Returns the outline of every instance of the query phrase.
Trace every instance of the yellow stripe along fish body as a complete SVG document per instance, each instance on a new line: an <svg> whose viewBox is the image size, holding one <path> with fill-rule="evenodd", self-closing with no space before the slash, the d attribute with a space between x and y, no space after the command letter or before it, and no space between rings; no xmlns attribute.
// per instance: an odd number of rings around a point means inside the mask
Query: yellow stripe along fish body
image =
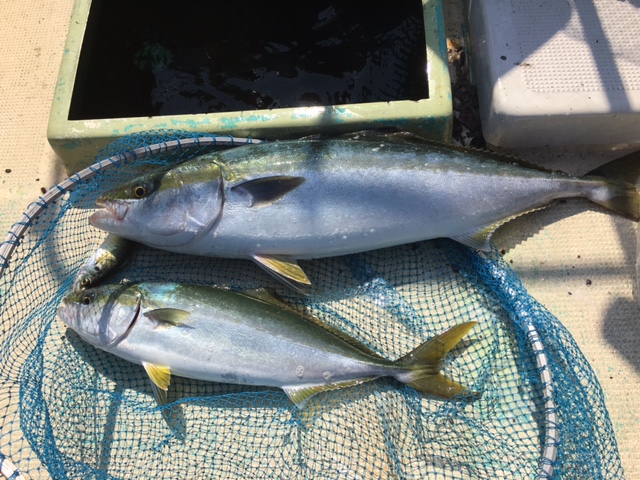
<svg viewBox="0 0 640 480"><path fill-rule="evenodd" d="M280 387L298 407L302 407L310 396L323 391L351 386L383 376L390 376L423 392L444 398L467 392L465 387L443 376L440 370L442 359L477 322L462 323L427 341L396 361L385 359L345 333L330 328L319 321L302 316L265 290L239 292L211 287L171 283L150 283L107 285L72 293L63 300L57 313L64 323L92 345L132 362L143 365L151 378L157 400L161 404L165 403L171 373L189 378L219 382Z"/></svg>
<svg viewBox="0 0 640 480"><path fill-rule="evenodd" d="M640 175L640 154L634 154L606 165L580 178L561 173L530 168L490 153L427 143L395 135L363 134L352 138L308 139L259 143L199 156L171 169L146 175L104 194L97 203L102 206L90 219L91 225L150 246L180 253L250 259L292 286L304 289L310 282L296 260L348 254L439 237L448 237L479 249L488 250L491 233L500 225L519 215L549 205L555 198L584 197L636 221L640 218L640 198L634 184Z"/></svg>

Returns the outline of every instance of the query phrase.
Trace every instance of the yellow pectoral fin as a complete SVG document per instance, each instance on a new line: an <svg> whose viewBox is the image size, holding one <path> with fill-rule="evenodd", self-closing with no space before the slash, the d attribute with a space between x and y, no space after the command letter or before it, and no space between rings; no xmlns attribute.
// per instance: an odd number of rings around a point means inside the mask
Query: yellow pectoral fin
<svg viewBox="0 0 640 480"><path fill-rule="evenodd" d="M143 362L142 364L150 378L152 382L152 386L154 395L158 404L163 407L167 402L167 392L170 382L171 373L169 367Z"/></svg>

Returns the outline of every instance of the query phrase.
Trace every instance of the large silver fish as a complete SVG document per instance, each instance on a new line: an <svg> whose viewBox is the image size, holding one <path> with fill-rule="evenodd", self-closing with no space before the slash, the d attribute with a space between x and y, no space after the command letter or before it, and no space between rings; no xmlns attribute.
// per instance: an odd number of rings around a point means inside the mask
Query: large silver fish
<svg viewBox="0 0 640 480"><path fill-rule="evenodd" d="M319 392L355 385L383 376L391 376L421 392L447 398L466 392L466 388L440 374L441 360L477 322L462 323L427 341L396 361L385 359L354 339L315 320L303 317L264 289L242 293L211 287L169 283L142 283L130 285L107 285L73 293L64 299L58 312L60 318L90 344L132 362L143 365L151 379L158 403L165 404L171 374L208 381L280 387L299 408L312 396Z"/></svg>
<svg viewBox="0 0 640 480"><path fill-rule="evenodd" d="M105 208L96 212L90 219L92 225L147 245L175 252L199 255L252 259L271 273L295 287L308 286L309 280L297 264L297 260L347 254L440 237L448 237L475 248L488 250L491 235L498 226L521 214L544 207L559 198L584 197L636 221L640 220L640 197L634 185L640 174L640 155L633 154L606 165L581 178L527 167L489 153L408 140L400 137L364 135L353 139L310 139L256 144L200 156L169 170L140 177L100 197L98 204Z"/></svg>

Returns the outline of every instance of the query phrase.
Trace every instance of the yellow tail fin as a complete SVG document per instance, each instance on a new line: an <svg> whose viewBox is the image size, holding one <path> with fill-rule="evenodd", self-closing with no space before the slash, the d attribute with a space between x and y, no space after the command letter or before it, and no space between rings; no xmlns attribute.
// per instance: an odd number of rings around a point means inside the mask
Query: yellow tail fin
<svg viewBox="0 0 640 480"><path fill-rule="evenodd" d="M429 340L416 348L405 356L398 360L398 366L409 369L410 373L406 379L401 379L406 383L420 392L430 394L442 398L449 398L467 391L466 387L446 378L440 371L442 360L445 355L456 346L467 333L477 322L473 321L460 324Z"/></svg>
<svg viewBox="0 0 640 480"><path fill-rule="evenodd" d="M585 177L592 176L603 176L610 188L610 195L606 198L589 198L593 201L625 217L635 221L640 221L640 194L637 189L636 185L640 179L640 150L612 161L588 173Z"/></svg>

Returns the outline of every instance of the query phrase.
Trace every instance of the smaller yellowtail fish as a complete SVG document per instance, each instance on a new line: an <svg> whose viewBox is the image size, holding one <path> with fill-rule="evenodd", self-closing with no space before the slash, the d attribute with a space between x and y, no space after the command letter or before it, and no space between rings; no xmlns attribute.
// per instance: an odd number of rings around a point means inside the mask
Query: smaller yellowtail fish
<svg viewBox="0 0 640 480"><path fill-rule="evenodd" d="M79 270L74 280L73 287L74 291L93 287L98 284L126 261L135 242L129 240L114 234L109 234L100 246Z"/></svg>
<svg viewBox="0 0 640 480"><path fill-rule="evenodd" d="M294 404L301 408L310 397L320 392L356 385L380 377L389 376L422 392L443 398L449 398L468 391L462 385L446 378L440 371L442 359L466 334L477 322L462 323L427 341L395 362L382 357L357 340L314 319L303 317L280 300L265 290L239 292L211 287L172 283L150 283L107 285L73 293L64 299L57 313L65 324L94 346L144 367L152 382L154 394L160 406L166 403L171 374L207 381L281 387Z"/></svg>

